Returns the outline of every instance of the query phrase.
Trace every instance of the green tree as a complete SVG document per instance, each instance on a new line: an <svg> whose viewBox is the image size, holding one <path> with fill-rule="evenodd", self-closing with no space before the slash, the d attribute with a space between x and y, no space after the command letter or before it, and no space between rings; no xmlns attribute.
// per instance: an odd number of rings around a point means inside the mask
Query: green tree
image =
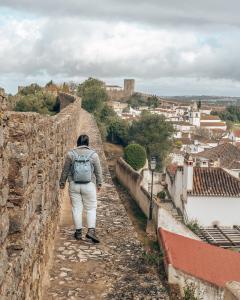
<svg viewBox="0 0 240 300"><path fill-rule="evenodd" d="M120 144L124 146L127 145L128 135L128 126L127 122L123 120L118 117L114 117L108 120L108 124L106 125L107 131L107 140L112 143Z"/></svg>
<svg viewBox="0 0 240 300"><path fill-rule="evenodd" d="M139 93L135 93L128 99L127 103L130 104L128 105L134 108L138 108L138 107L146 105L146 102L143 96Z"/></svg>
<svg viewBox="0 0 240 300"><path fill-rule="evenodd" d="M92 78L88 79L78 86L78 90L77 92L78 96L82 97L82 104L83 108L87 110L89 112L94 113L98 112L103 108L104 104L104 103L107 99L107 94L104 83L102 81Z"/></svg>
<svg viewBox="0 0 240 300"><path fill-rule="evenodd" d="M101 123L102 122L106 122L110 119L108 118L116 117L117 115L115 111L109 106L106 104L105 104L100 112L98 116Z"/></svg>
<svg viewBox="0 0 240 300"><path fill-rule="evenodd" d="M19 101L16 103L15 110L24 112L28 111L35 112L42 114L49 114L51 115L57 112L58 106L57 99L53 94L41 91L40 91L34 93L30 93L26 95L21 96Z"/></svg>
<svg viewBox="0 0 240 300"><path fill-rule="evenodd" d="M42 89L38 84L34 83L31 84L21 89L19 93L21 95L25 95L34 94L41 91Z"/></svg>
<svg viewBox="0 0 240 300"><path fill-rule="evenodd" d="M157 160L157 165L158 169L161 168L166 157L172 147L172 135L174 131L173 127L171 123L165 120L164 116L158 115L153 115L149 113L145 113L141 115L140 120L135 120L130 128L129 135L129 139L136 143L140 144L146 149L148 157L156 156Z"/></svg>
<svg viewBox="0 0 240 300"><path fill-rule="evenodd" d="M125 160L133 169L138 170L142 168L145 165L146 161L146 153L145 148L138 144L129 144L124 150L124 158Z"/></svg>
<svg viewBox="0 0 240 300"><path fill-rule="evenodd" d="M182 145L182 141L176 140L175 143L175 147L179 149L181 149Z"/></svg>
<svg viewBox="0 0 240 300"><path fill-rule="evenodd" d="M152 97L148 97L147 102L148 100L148 106L150 107L157 108L160 104L161 103L157 96L150 96Z"/></svg>
<svg viewBox="0 0 240 300"><path fill-rule="evenodd" d="M197 107L199 111L200 110L202 105L201 101L200 99L197 103Z"/></svg>

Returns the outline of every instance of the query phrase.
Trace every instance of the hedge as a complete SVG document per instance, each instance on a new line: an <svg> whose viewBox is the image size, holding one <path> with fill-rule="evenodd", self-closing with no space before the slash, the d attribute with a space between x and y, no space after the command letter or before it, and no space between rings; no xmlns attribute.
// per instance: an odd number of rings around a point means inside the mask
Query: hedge
<svg viewBox="0 0 240 300"><path fill-rule="evenodd" d="M125 160L133 169L138 170L142 168L145 165L146 161L146 152L144 148L141 145L137 144L129 144L124 150L124 158Z"/></svg>

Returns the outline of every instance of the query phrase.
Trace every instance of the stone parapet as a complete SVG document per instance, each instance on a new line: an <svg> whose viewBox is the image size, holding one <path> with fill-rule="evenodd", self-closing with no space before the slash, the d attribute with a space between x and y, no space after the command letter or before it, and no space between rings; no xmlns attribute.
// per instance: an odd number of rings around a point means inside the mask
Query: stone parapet
<svg viewBox="0 0 240 300"><path fill-rule="evenodd" d="M58 182L67 150L75 144L80 130L79 121L81 117L81 101L77 97L73 103L69 105L58 114L52 117L43 116L36 113L28 113L6 112L2 115L0 126L0 267L0 299L41 299L41 289L51 253L58 222L61 202Z"/></svg>
<svg viewBox="0 0 240 300"><path fill-rule="evenodd" d="M2 112L7 110L7 100L4 89L0 88L0 119L1 121L1 113L2 115L1 111Z"/></svg>

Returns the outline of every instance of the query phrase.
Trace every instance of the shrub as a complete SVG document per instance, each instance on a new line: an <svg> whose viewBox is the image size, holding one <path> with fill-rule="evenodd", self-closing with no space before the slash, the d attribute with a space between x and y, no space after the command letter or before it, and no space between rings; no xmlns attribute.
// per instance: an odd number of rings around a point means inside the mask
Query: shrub
<svg viewBox="0 0 240 300"><path fill-rule="evenodd" d="M164 191L160 191L157 196L161 199L163 199L163 201L166 197L166 192Z"/></svg>
<svg viewBox="0 0 240 300"><path fill-rule="evenodd" d="M201 226L199 224L197 220L190 220L186 225L188 228L196 234L198 234L200 230Z"/></svg>
<svg viewBox="0 0 240 300"><path fill-rule="evenodd" d="M144 166L146 161L146 152L144 148L141 145L137 144L129 144L124 150L124 158L126 161L133 169L138 170Z"/></svg>
<svg viewBox="0 0 240 300"><path fill-rule="evenodd" d="M203 292L202 290L198 291L197 287L193 282L189 282L185 281L184 294L183 300L202 300L203 298Z"/></svg>
<svg viewBox="0 0 240 300"><path fill-rule="evenodd" d="M59 111L59 102L57 101L57 97L56 97L50 93L49 93L41 91L39 92L35 92L34 94L30 94L22 96L21 96L20 100L16 103L15 110L15 111L26 112L36 112L42 114L48 114L52 115Z"/></svg>

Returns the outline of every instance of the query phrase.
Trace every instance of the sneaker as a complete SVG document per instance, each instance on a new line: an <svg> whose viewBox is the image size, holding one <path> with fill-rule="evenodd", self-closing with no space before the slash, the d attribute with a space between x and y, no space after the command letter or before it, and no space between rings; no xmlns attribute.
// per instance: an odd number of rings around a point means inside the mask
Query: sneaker
<svg viewBox="0 0 240 300"><path fill-rule="evenodd" d="M86 238L90 239L92 242L96 243L100 243L100 241L96 235L95 228L89 228L87 234L86 233Z"/></svg>
<svg viewBox="0 0 240 300"><path fill-rule="evenodd" d="M76 229L75 233L74 234L75 239L77 240L81 240L82 238L82 229Z"/></svg>

